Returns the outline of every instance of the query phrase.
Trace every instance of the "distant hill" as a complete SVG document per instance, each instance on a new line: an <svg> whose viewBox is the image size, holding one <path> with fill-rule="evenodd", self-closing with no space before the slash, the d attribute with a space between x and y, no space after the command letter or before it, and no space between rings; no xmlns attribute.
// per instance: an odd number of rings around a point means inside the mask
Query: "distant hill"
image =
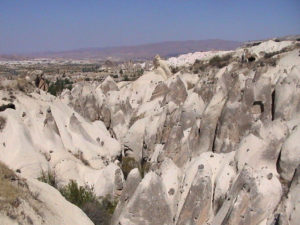
<svg viewBox="0 0 300 225"><path fill-rule="evenodd" d="M25 55L26 57L37 58L35 57L50 58L57 58L80 59L95 59L104 60L109 58L113 60L127 60L131 59L135 60L142 59L148 59L152 58L157 54L163 57L168 57L175 56L186 53L199 51L218 50L232 50L238 47L242 44L241 42L213 39L209 40L189 41L172 41L132 46L109 47L101 48L89 48L66 51L56 52L48 52Z"/></svg>

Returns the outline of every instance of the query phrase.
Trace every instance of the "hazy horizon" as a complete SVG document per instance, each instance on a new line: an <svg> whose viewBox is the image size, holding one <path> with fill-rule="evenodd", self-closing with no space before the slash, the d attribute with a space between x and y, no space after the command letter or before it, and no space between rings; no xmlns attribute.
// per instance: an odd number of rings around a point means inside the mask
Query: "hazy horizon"
<svg viewBox="0 0 300 225"><path fill-rule="evenodd" d="M215 39L238 41L256 40L296 34L300 34L300 1L293 0L289 1L269 0L259 2L223 1L182 1L178 0L152 1L142 1L134 0L122 1L118 0L112 1L97 1L91 0L83 1L75 0L66 2L61 0L43 1L26 0L22 1L12 0L5 0L0 2L0 54L11 54L64 51L89 48L97 48L139 45L170 41L202 40Z"/></svg>
<svg viewBox="0 0 300 225"><path fill-rule="evenodd" d="M100 46L102 47L96 46L89 46L78 48L63 49L53 50L35 51L19 52L7 53L3 53L3 55L8 54L18 54L22 55L22 54L26 55L44 53L56 53L61 52L76 51L94 49L100 49L119 48L134 47L152 45L165 43L174 42L184 42L203 41L216 40L238 42L242 43L245 41L228 40L224 39L212 38L211 39L193 40L165 40L154 42L150 42L135 44L120 45L106 46ZM251 41L256 41L254 40L248 40ZM2 54L1 51L0 54Z"/></svg>

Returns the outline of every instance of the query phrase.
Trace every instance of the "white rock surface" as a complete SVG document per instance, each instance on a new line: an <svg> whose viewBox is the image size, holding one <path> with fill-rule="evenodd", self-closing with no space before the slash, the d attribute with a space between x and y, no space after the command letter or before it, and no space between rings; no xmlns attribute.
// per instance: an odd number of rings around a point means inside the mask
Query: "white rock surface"
<svg viewBox="0 0 300 225"><path fill-rule="evenodd" d="M121 197L113 218L112 224L153 224L157 225L170 224L222 225L220 224L262 225L276 224L280 219L280 224L293 224L298 221L299 203L298 199L300 151L299 139L300 113L300 68L299 43L292 41L267 41L252 47L247 47L247 51L255 56L255 61L242 63L241 57L245 49L241 48L234 51L192 53L169 59L167 63L158 59L154 70L144 74L135 81L116 83L109 76L102 84L96 85L76 84L72 91L65 91L58 99L43 92L29 95L18 92L13 93L16 98L12 101L16 109L5 109L0 112L0 160L14 170L20 170L21 174L32 182L34 188L46 188L47 185L35 183L42 170L54 170L62 186L72 178L82 185L93 185L98 196L109 194ZM224 53L234 56L221 68L207 66L197 74L193 74L191 68L196 59L206 61L217 55L222 59ZM131 171L125 182L119 170L126 157L133 157L139 166ZM9 91L0 90L0 106L8 104ZM183 67L175 74L171 74L168 65L175 67ZM61 211L54 211L55 215L60 219ZM269 58L264 56L265 53L275 53ZM61 209L63 203L56 208Z"/></svg>

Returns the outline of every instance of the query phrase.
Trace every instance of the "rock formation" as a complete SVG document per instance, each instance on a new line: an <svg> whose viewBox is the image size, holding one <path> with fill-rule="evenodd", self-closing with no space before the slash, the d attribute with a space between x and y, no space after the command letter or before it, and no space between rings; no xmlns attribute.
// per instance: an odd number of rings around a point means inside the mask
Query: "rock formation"
<svg viewBox="0 0 300 225"><path fill-rule="evenodd" d="M300 212L299 198L300 150L300 108L299 104L300 84L300 70L299 41L267 41L255 46L243 47L235 51L221 52L211 52L198 59L202 66L198 73L192 73L192 65L179 62L180 60L191 61L179 56L177 62L183 68L173 76L167 63L156 56L154 63L154 70L146 73L135 81L124 83L117 83L109 77L99 85L83 83L76 83L71 91L66 90L58 98L43 92L33 92L30 96L23 92L15 91L14 109L8 108L0 112L1 123L0 138L0 161L15 171L20 171L18 176L26 181L30 187L46 191L45 195L40 191L41 198L48 198L48 191L58 198L59 206L67 205L69 211L75 207L62 201L58 192L36 180L43 170L53 170L58 177L59 185L64 185L71 179L75 180L81 185L87 184L93 186L97 196L111 195L120 199L110 222L115 225L151 224L156 225L183 225L187 224L208 225L240 224L247 225L298 224ZM0 91L0 105L8 105L9 90ZM83 215L80 222L55 220L58 224L89 224L88 219ZM255 56L255 60L245 60L241 63L242 57L246 57L245 51L249 57ZM24 221L17 218L9 218L0 214L8 221ZM52 217L60 218L60 212L54 211ZM48 221L48 213L43 218Z"/></svg>

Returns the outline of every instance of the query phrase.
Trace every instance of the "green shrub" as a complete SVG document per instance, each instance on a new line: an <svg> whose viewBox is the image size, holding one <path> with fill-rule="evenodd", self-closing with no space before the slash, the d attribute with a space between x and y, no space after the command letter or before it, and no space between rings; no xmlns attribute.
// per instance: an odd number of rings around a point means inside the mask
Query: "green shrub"
<svg viewBox="0 0 300 225"><path fill-rule="evenodd" d="M97 65L95 66L89 66L82 68L82 72L97 72L100 67L101 66Z"/></svg>
<svg viewBox="0 0 300 225"><path fill-rule="evenodd" d="M109 225L111 220L111 215L107 213L107 212L102 206L99 202L93 201L95 202L88 202L83 205L81 209L82 209L85 214L90 218L95 225Z"/></svg>
<svg viewBox="0 0 300 225"><path fill-rule="evenodd" d="M91 188L87 186L78 186L77 182L73 180L71 180L68 185L60 189L61 194L70 202L80 207L81 208L85 203L90 202L96 201L96 197L93 191L93 188Z"/></svg>
<svg viewBox="0 0 300 225"><path fill-rule="evenodd" d="M70 202L76 205L82 209L86 214L94 223L96 225L109 225L112 216L117 205L118 201L113 199L108 195L99 199L98 200L96 196L92 187L86 186L78 186L75 180L71 180L68 185L60 189L61 194Z"/></svg>
<svg viewBox="0 0 300 225"><path fill-rule="evenodd" d="M138 70L136 75L138 76L142 76L144 72L144 69L140 69Z"/></svg>
<svg viewBox="0 0 300 225"><path fill-rule="evenodd" d="M226 55L222 57L218 56L215 56L209 60L209 65L214 67L221 68L225 67L226 66L230 63L231 55Z"/></svg>
<svg viewBox="0 0 300 225"><path fill-rule="evenodd" d="M101 208L104 208L108 214L113 215L113 214L118 203L118 201L114 199L109 195L106 196L101 198L100 202Z"/></svg>
<svg viewBox="0 0 300 225"><path fill-rule="evenodd" d="M63 90L67 88L67 89L71 90L72 89L72 85L73 83L67 78L63 79L57 79L56 82L50 84L49 89L48 87L48 92L53 95L56 96L60 94Z"/></svg>
<svg viewBox="0 0 300 225"><path fill-rule="evenodd" d="M208 64L205 64L204 61L201 61L197 59L197 61L196 59L193 65L192 65L190 69L193 73L197 73L201 71L203 71L207 68Z"/></svg>
<svg viewBox="0 0 300 225"><path fill-rule="evenodd" d="M129 81L129 79L127 75L125 75L123 81Z"/></svg>
<svg viewBox="0 0 300 225"><path fill-rule="evenodd" d="M55 188L59 187L57 186L58 182L55 172L51 170L46 171L42 170L41 172L41 176L39 177L38 178L39 181L46 183Z"/></svg>

